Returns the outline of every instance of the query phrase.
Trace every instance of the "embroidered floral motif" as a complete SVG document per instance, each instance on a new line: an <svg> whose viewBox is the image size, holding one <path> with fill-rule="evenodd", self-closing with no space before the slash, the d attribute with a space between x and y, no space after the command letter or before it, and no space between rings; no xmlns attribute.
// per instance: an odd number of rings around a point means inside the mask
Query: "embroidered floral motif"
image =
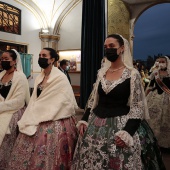
<svg viewBox="0 0 170 170"><path fill-rule="evenodd" d="M118 123L121 124L121 120L125 120L125 116L124 118L120 117L108 118L102 120L105 121L105 125L102 127L95 123L98 121L103 122L99 118L94 115L91 119L87 130L84 135L82 139L80 137L78 143L76 147L73 161L72 170L87 170L91 169L96 170L100 169L103 170L112 170L110 169L119 170L141 170L142 166L140 156L141 149L140 146L140 142L139 137L137 133L133 136L133 140L135 141L133 147L130 147L122 148L115 145L114 140L115 133L119 131L118 127ZM122 123L121 127L123 128L124 126Z"/></svg>
<svg viewBox="0 0 170 170"><path fill-rule="evenodd" d="M98 135L102 137L104 137L106 133L106 128L105 127L101 127L98 132Z"/></svg>
<svg viewBox="0 0 170 170"><path fill-rule="evenodd" d="M111 168L115 170L120 170L121 165L122 163L118 157L114 158L113 158L108 161L110 162L109 165L110 165L109 168Z"/></svg>
<svg viewBox="0 0 170 170"><path fill-rule="evenodd" d="M94 123L96 127L97 126L104 126L106 123L106 119L104 119L97 117L99 118L96 118Z"/></svg>
<svg viewBox="0 0 170 170"><path fill-rule="evenodd" d="M90 126L88 129L88 131L89 135L93 135L95 128L94 126Z"/></svg>
<svg viewBox="0 0 170 170"><path fill-rule="evenodd" d="M36 134L30 137L21 133L19 135L16 142L16 146L18 146L19 147L14 147L15 149L13 151L13 155L10 160L11 161L8 160L9 165L8 169L12 170L17 169L45 169L50 170L54 169L61 170L70 169L72 159L75 146L77 139L77 131L75 126L76 120L72 117L67 119L62 119L58 121L48 122L41 123L38 128ZM46 133L49 132L51 133Z"/></svg>

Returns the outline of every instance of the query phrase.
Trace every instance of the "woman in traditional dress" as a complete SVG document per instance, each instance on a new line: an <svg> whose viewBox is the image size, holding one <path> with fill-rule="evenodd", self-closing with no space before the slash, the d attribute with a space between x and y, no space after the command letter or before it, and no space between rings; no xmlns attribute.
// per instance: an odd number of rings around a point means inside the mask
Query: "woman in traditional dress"
<svg viewBox="0 0 170 170"><path fill-rule="evenodd" d="M153 71L151 75L150 76L151 81L147 92L147 99L149 112L150 118L148 121L149 124L153 130L156 137L158 141L159 146L165 148L170 148L170 63L169 58L165 56L166 57L159 57L159 69Z"/></svg>
<svg viewBox="0 0 170 170"><path fill-rule="evenodd" d="M72 165L72 170L83 170L87 169L96 170L100 169L101 170L139 170L143 169L148 170L155 169L153 170L165 169L161 156L152 132L147 123L143 118L148 118L146 98L144 92L141 82L141 78L139 73L133 66L128 42L122 37L116 34L112 34L107 37L104 44L106 60L102 65L102 67L98 72L98 76L92 92L87 103L86 110L82 120L78 122L78 126L80 135L75 152Z"/></svg>
<svg viewBox="0 0 170 170"><path fill-rule="evenodd" d="M0 74L0 169L5 169L9 160L12 150L13 147L18 134L17 122L19 121L22 115L29 100L29 91L28 82L22 70L22 67L19 53L15 50L7 50L2 54L1 63L3 71Z"/></svg>
<svg viewBox="0 0 170 170"><path fill-rule="evenodd" d="M42 169L47 170L60 170L58 169L69 170L70 168L72 159L78 135L76 126L75 113L75 109L78 109L77 105L72 88L67 78L58 68L53 66L53 63L59 59L59 57L55 50L51 48L43 48L40 53L38 62L41 68L43 69L40 75L38 75L35 81L33 94L32 95L28 106L21 119L18 123L20 133L18 137L10 160L8 170L25 170L23 169L31 170L38 170Z"/></svg>

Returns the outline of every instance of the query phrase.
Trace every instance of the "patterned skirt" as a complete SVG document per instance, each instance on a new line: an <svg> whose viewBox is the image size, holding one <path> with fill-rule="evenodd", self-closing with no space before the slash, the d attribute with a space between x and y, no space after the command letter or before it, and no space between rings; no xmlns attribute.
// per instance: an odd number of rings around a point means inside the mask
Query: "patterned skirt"
<svg viewBox="0 0 170 170"><path fill-rule="evenodd" d="M137 131L139 135L141 144L141 150L142 148L141 155L142 161L144 168L144 170L166 170L165 166L163 162L162 155L156 139L152 130L149 126L145 119L141 123L141 124Z"/></svg>
<svg viewBox="0 0 170 170"><path fill-rule="evenodd" d="M28 136L24 134L20 133L16 141L9 163L8 170L64 170L69 170L70 168L77 139L78 134L76 126L76 120L73 116L69 118L63 119L55 121L44 122L40 124L35 135L31 136Z"/></svg>
<svg viewBox="0 0 170 170"><path fill-rule="evenodd" d="M93 115L89 122L89 125L87 129L82 138L80 136L76 147L76 148L71 169L74 170L130 170L138 170L142 169L141 154L141 147L140 143L139 136L136 132L134 136L133 137L134 143L134 147L126 147L122 148L115 145L114 140L115 133L121 130L125 125L127 121L127 116L116 117L106 118L100 118L94 115Z"/></svg>
<svg viewBox="0 0 170 170"><path fill-rule="evenodd" d="M75 152L71 169L74 170L134 170L166 170L163 163L161 154L158 147L157 142L153 135L152 131L145 120L141 122L141 125L133 137L134 145L133 147L127 147L123 148L119 147L114 144L114 135L117 131L121 130L126 122L126 116L102 119L94 115L89 122L89 125L83 137L79 137Z"/></svg>
<svg viewBox="0 0 170 170"><path fill-rule="evenodd" d="M148 122L154 133L158 141L159 146L165 148L170 148L170 113L170 99L169 95L164 92L160 95L156 93L158 92L156 90L154 91L149 93L149 94L147 97L148 106L150 118L148 121Z"/></svg>
<svg viewBox="0 0 170 170"><path fill-rule="evenodd" d="M7 166L12 150L15 142L17 138L19 132L18 129L17 123L21 118L25 110L25 107L23 107L23 108L13 114L12 118L9 125L10 130L11 134L6 134L2 143L0 147L0 170L4 170Z"/></svg>

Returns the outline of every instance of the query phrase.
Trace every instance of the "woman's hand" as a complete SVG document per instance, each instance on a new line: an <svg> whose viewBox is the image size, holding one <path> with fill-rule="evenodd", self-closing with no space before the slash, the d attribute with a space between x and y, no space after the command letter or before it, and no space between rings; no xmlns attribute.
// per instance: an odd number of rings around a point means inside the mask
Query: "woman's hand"
<svg viewBox="0 0 170 170"><path fill-rule="evenodd" d="M115 144L120 147L126 147L126 145L124 141L123 140L122 141L120 137L116 136L115 139Z"/></svg>
<svg viewBox="0 0 170 170"><path fill-rule="evenodd" d="M85 124L81 124L79 127L79 133L82 137L85 131L86 131L87 127Z"/></svg>

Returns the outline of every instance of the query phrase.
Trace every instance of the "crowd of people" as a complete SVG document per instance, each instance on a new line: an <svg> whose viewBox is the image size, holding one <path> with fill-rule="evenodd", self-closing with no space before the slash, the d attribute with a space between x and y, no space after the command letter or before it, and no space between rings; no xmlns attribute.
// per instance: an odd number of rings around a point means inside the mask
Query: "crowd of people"
<svg viewBox="0 0 170 170"><path fill-rule="evenodd" d="M128 41L119 34L108 35L104 43L105 57L102 61L101 67L98 72L96 81L93 88L86 105L85 112L81 120L77 122L75 113L78 108L71 85L69 78L66 73L67 69L67 60L60 63L60 68L54 67L54 63L59 60L59 56L53 48L43 48L39 54L38 64L42 68L42 72L37 76L34 85L34 90L30 98L28 82L23 72L19 55L16 50L7 50L1 54L0 63L0 68L2 67L0 74L0 170L80 170L133 170L166 170L159 147L170 148L170 127L169 125L170 117L169 113L170 109L170 63L168 57L163 56L158 59L152 69L148 72L142 69L138 69L133 62Z"/></svg>
<svg viewBox="0 0 170 170"><path fill-rule="evenodd" d="M170 118L170 114L169 116L170 108L170 60L168 56L160 56L158 57L157 57L154 64L150 69L148 72L147 68L146 70L144 65L140 64L140 62L137 66L135 61L134 63L134 67L140 72L141 76L141 81L145 90L148 107L150 119L149 118L148 122L154 133L158 141L159 145L162 149L169 149L170 147L170 124L169 126Z"/></svg>
<svg viewBox="0 0 170 170"><path fill-rule="evenodd" d="M1 63L3 71L0 74L0 169L3 170L10 169L8 170L25 169L44 169L48 170L57 169L70 169L72 158L78 135L78 132L76 126L75 111L78 107L70 84L66 76L58 68L53 66L54 62L58 61L59 57L55 50L51 48L45 48L40 51L38 62L39 65L43 70L40 75L36 77L33 93L29 101L29 93L28 82L22 71L21 63L19 55L16 50L10 50L6 51L2 54Z"/></svg>

